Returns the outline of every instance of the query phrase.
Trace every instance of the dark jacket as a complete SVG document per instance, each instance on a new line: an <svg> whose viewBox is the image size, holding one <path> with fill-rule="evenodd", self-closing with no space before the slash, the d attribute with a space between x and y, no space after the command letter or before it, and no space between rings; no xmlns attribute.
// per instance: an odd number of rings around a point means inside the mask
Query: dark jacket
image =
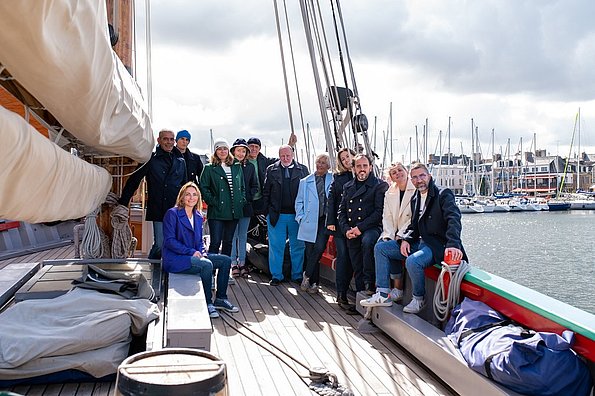
<svg viewBox="0 0 595 396"><path fill-rule="evenodd" d="M387 183L379 179L371 173L360 188L357 190L355 177L344 185L344 191L338 213L339 226L343 236L351 228L357 226L362 233L367 230L375 228L382 229L382 218L384 202L384 196L388 187Z"/></svg>
<svg viewBox="0 0 595 396"><path fill-rule="evenodd" d="M267 168L263 190L263 199L265 214L269 214L271 225L275 226L279 218L281 212L282 196L282 167L280 161L277 161ZM291 172L290 187L290 194L293 200L296 198L299 187L299 181L309 174L307 167L293 160L294 167Z"/></svg>
<svg viewBox="0 0 595 396"><path fill-rule="evenodd" d="M438 263L442 261L444 257L444 249L450 247L457 248L463 252L464 256L463 260L468 260L461 241L461 213L455 202L455 197L452 191L448 188L436 186L432 177L429 183L425 207L420 217L420 193L418 190L412 199L411 204L413 215L412 221L405 234L405 239L409 242L416 242L421 238L432 250L434 262Z"/></svg>
<svg viewBox="0 0 595 396"><path fill-rule="evenodd" d="M194 182L198 185L200 181L200 177L204 167L203 163L199 155L191 152L188 148L183 154L186 164L187 169L188 181Z"/></svg>
<svg viewBox="0 0 595 396"><path fill-rule="evenodd" d="M219 220L233 220L243 217L243 209L246 202L245 193L244 182L241 165L237 160L231 165L233 193L233 202L230 188L225 171L220 165L207 164L204 168L200 180L200 184L199 188L201 192L203 200L207 203L208 207L207 218Z"/></svg>
<svg viewBox="0 0 595 396"><path fill-rule="evenodd" d="M259 188L254 165L246 160L242 166L241 164L244 180L246 203L244 206L243 217L250 217L254 215L254 211L252 205L253 198Z"/></svg>
<svg viewBox="0 0 595 396"><path fill-rule="evenodd" d="M174 273L183 271L189 269L191 265L191 257L197 251L204 254L204 248L202 238L202 231L203 217L199 212L195 211L193 217L194 227L191 226L189 219L184 208L173 207L167 211L163 220L163 232L164 240L162 250L162 258L163 266L165 271Z"/></svg>
<svg viewBox="0 0 595 396"><path fill-rule="evenodd" d="M270 158L265 156L261 153L259 153L256 159L258 166L258 179L260 186L261 192L264 188L264 186L266 175L266 171L268 167L278 161L278 158Z"/></svg>
<svg viewBox="0 0 595 396"><path fill-rule="evenodd" d="M350 170L342 173L335 174L332 181L329 192L329 196L327 204L327 209L326 226L332 225L336 225L336 230L339 231L338 224L338 212L341 201L343 195L343 191L344 185L348 182L353 179L353 174Z"/></svg>
<svg viewBox="0 0 595 396"><path fill-rule="evenodd" d="M139 166L126 182L119 203L127 207L131 198L138 187L143 177L146 177L148 194L146 212L146 220L162 222L166 211L175 205L178 193L182 185L188 180L185 160L177 148L174 147L170 153L166 152L158 146L149 161L144 164Z"/></svg>

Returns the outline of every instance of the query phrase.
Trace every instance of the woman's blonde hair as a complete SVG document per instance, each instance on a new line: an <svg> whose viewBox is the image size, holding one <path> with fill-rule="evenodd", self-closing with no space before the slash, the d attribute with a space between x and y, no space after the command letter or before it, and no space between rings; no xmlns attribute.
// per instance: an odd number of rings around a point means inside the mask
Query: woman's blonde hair
<svg viewBox="0 0 595 396"><path fill-rule="evenodd" d="M216 150L212 155L210 161L211 165L213 166L217 166L222 164L222 162L218 157L216 154ZM225 160L225 165L230 166L234 163L234 158L229 150L228 149L228 154Z"/></svg>
<svg viewBox="0 0 595 396"><path fill-rule="evenodd" d="M198 199L197 203L193 208L193 210L198 210L199 212L202 208L202 198L201 193L196 183L192 182L188 182L182 186L178 194L176 201L176 207L181 208L185 208L184 200L184 196L188 188L192 188L196 189L198 195Z"/></svg>
<svg viewBox="0 0 595 396"><path fill-rule="evenodd" d="M386 169L386 173L385 175L388 181L389 180L390 181L391 180L390 175L391 171L395 169L400 167L401 168L408 174L409 173L407 167L406 167L400 162L395 162L397 163L393 163Z"/></svg>
<svg viewBox="0 0 595 396"><path fill-rule="evenodd" d="M356 152L349 148L345 147L340 149L337 153L336 170L337 173L341 173L349 171L348 170L348 169L343 166L345 165L343 165L340 157L343 152L349 152L353 158L356 154Z"/></svg>

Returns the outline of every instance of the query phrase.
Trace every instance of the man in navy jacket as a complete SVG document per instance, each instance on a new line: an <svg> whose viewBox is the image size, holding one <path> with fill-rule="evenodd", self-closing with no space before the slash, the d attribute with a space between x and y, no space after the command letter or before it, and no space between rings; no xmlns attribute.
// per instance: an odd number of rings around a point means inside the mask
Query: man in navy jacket
<svg viewBox="0 0 595 396"><path fill-rule="evenodd" d="M340 230L347 240L347 246L354 272L356 291L366 291L373 295L375 289L375 276L374 247L382 231L382 218L385 192L388 188L388 184L375 176L372 172L372 163L369 157L363 154L357 154L354 159L354 166L355 178L344 184L343 195L338 212L338 219Z"/></svg>
<svg viewBox="0 0 595 396"><path fill-rule="evenodd" d="M153 222L154 243L148 256L149 259L160 259L163 240L163 218L167 210L175 205L177 196L180 189L187 180L187 172L185 160L179 150L174 147L175 140L173 131L167 130L161 130L157 139L158 145L148 162L139 166L126 182L119 200L120 204L127 206L143 178L146 177L148 194L146 212L146 220Z"/></svg>
<svg viewBox="0 0 595 396"><path fill-rule="evenodd" d="M425 165L418 163L413 165L410 172L411 180L417 191L411 202L412 210L412 221L406 232L399 251L406 259L406 267L412 282L413 290L413 300L402 310L407 313L419 313L425 304L425 280L424 269L432 264L441 262L447 253L454 261L467 259L461 241L461 214L456 204L453 192L448 188L436 186Z"/></svg>

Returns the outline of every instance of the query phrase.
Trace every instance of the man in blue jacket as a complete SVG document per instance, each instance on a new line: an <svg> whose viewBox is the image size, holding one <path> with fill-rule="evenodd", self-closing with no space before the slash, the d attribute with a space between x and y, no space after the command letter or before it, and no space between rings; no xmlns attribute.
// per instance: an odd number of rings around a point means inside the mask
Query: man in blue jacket
<svg viewBox="0 0 595 396"><path fill-rule="evenodd" d="M424 269L432 264L441 262L448 252L454 261L467 259L461 241L461 214L456 204L453 192L448 188L436 186L426 166L420 163L416 163L412 167L410 172L411 180L417 191L411 202L412 212L412 221L406 232L400 248L401 255L406 259L406 267L412 282L413 294L413 300L402 310L407 313L419 313L425 304L425 280Z"/></svg>
<svg viewBox="0 0 595 396"><path fill-rule="evenodd" d="M181 187L187 180L187 173L185 160L179 150L174 147L175 140L173 130L160 130L157 140L158 146L149 161L139 166L126 182L119 200L120 204L127 206L143 178L146 177L148 194L145 220L153 222L154 243L148 256L149 259L160 259L163 242L163 218L167 210L175 205L177 196Z"/></svg>

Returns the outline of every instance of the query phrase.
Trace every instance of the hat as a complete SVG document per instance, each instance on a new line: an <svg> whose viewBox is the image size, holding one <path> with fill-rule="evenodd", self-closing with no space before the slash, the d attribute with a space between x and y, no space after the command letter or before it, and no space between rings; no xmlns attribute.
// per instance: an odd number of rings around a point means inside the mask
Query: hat
<svg viewBox="0 0 595 396"><path fill-rule="evenodd" d="M223 138L217 138L214 142L214 150L216 151L218 148L223 147L229 148L229 145L227 141Z"/></svg>
<svg viewBox="0 0 595 396"><path fill-rule="evenodd" d="M254 137L250 137L247 143L248 144L258 144L256 145L261 146L261 142L259 138Z"/></svg>
<svg viewBox="0 0 595 396"><path fill-rule="evenodd" d="M189 132L186 130L182 130L178 132L175 139L176 141L180 139L181 138L186 138L190 141L191 140L191 136Z"/></svg>
<svg viewBox="0 0 595 396"><path fill-rule="evenodd" d="M246 142L245 139L239 138L235 140L230 150L233 154L235 148L239 147L243 147L246 148L247 152L249 152L249 147Z"/></svg>

